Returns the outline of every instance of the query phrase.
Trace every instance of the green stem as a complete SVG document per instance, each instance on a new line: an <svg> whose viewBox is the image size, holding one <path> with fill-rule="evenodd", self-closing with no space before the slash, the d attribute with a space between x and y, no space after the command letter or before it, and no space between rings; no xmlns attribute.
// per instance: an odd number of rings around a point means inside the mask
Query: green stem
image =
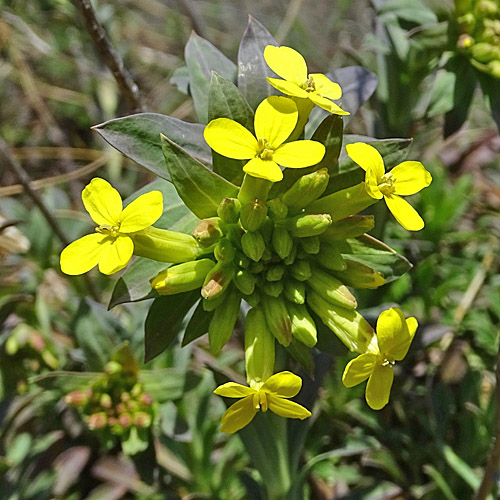
<svg viewBox="0 0 500 500"><path fill-rule="evenodd" d="M257 198L262 201L266 201L269 192L272 186L272 182L268 181L268 180L255 177L245 174L238 196L238 199L241 203L243 205Z"/></svg>

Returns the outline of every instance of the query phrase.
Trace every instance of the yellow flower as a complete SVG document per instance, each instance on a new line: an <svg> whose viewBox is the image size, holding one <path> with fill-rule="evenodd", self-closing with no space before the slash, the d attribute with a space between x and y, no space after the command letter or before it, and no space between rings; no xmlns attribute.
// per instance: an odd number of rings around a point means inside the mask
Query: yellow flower
<svg viewBox="0 0 500 500"><path fill-rule="evenodd" d="M329 99L338 100L342 95L342 91L340 85L332 81L323 74L308 74L306 63L302 55L293 49L285 46L279 47L268 45L264 51L264 57L267 63L272 70L283 79L267 78L268 82L274 87L283 93L292 97L308 99L313 103L334 114L341 115L349 115L350 113L343 110Z"/></svg>
<svg viewBox="0 0 500 500"><path fill-rule="evenodd" d="M377 333L373 343L369 346L367 352L350 361L345 369L342 380L346 387L352 387L368 379L366 390L366 400L369 406L375 410L381 409L388 403L390 391L393 381L393 366L396 361L401 361L406 355L415 334L418 324L417 320L413 317L406 319L402 311L398 308L392 308L381 313L377 322Z"/></svg>
<svg viewBox="0 0 500 500"><path fill-rule="evenodd" d="M298 118L297 106L290 98L273 96L264 100L258 107L255 114L254 125L256 137L248 130L237 122L226 118L219 118L211 121L205 129L204 134L205 140L214 151L229 158L251 160L242 168L247 174L274 182L279 181L284 177L278 164L290 168L301 168L314 165L321 161L325 153L325 148L320 142L309 140L300 140L283 144L295 128Z"/></svg>
<svg viewBox="0 0 500 500"><path fill-rule="evenodd" d="M366 172L365 183L368 194L373 198L378 199L384 198L389 209L400 224L407 230L416 231L424 228L424 222L414 208L400 196L412 195L427 187L432 181L431 175L419 161L405 161L393 168L390 172L386 173L383 160L379 152L373 146L363 143L346 144L346 153Z"/></svg>
<svg viewBox="0 0 500 500"><path fill-rule="evenodd" d="M302 383L301 378L287 370L271 376L263 383L252 382L250 387L232 382L221 385L213 393L224 397L237 398L243 398L227 409L222 418L221 432L234 433L249 424L260 409L265 412L269 409L282 417L305 419L312 415L307 409L300 405L288 400L299 393Z"/></svg>
<svg viewBox="0 0 500 500"><path fill-rule="evenodd" d="M71 275L77 275L85 273L98 264L101 272L108 275L118 271L126 266L133 254L134 244L130 234L142 230L156 222L162 214L163 208L163 197L160 191L152 191L140 196L123 209L121 196L108 182L100 178L94 178L85 188L82 193L83 204L93 220L97 225L95 234L85 236L73 242L62 251L60 259L61 268L64 273Z"/></svg>

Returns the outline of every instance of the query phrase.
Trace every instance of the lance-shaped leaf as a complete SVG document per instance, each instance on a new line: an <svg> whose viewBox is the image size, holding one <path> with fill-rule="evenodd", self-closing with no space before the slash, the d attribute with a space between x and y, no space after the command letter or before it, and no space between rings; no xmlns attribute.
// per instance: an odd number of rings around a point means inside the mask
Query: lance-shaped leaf
<svg viewBox="0 0 500 500"><path fill-rule="evenodd" d="M163 134L184 149L199 161L206 164L210 164L211 152L203 137L204 125L189 123L172 117L155 113L142 113L108 121L93 127L108 143L126 156L160 177L170 180L170 176L163 160L160 135Z"/></svg>
<svg viewBox="0 0 500 500"><path fill-rule="evenodd" d="M146 318L145 325L145 362L149 362L164 351L181 331L183 322L187 318L185 317L199 297L199 290L195 290L179 294L160 297L154 300Z"/></svg>
<svg viewBox="0 0 500 500"><path fill-rule="evenodd" d="M208 123L208 96L212 69L230 81L236 81L237 69L236 65L231 61L213 45L209 42L193 32L188 41L185 48L185 58L188 69L189 77L189 87L198 119L202 123Z"/></svg>
<svg viewBox="0 0 500 500"><path fill-rule="evenodd" d="M213 311L206 311L203 304L204 300L201 300L192 315L186 327L182 341L182 347L183 347L207 333L208 333L209 325L213 315Z"/></svg>
<svg viewBox="0 0 500 500"><path fill-rule="evenodd" d="M238 54L238 87L254 111L260 103L269 96L279 94L267 81L266 77L276 78L277 76L269 67L266 62L263 55L264 50L267 45L279 46L278 44L269 32L261 23L251 16L249 16L248 24L241 41Z"/></svg>
<svg viewBox="0 0 500 500"><path fill-rule="evenodd" d="M369 235L362 235L362 236L340 242L336 242L336 245L345 259L347 259L364 264L376 271L381 273L387 282L393 281L411 269L412 265L405 257L399 254L389 246Z"/></svg>
<svg viewBox="0 0 500 500"><path fill-rule="evenodd" d="M186 379L186 370L177 368L167 368L158 370L141 370L138 375L139 381L143 384L145 391L151 395L154 400L160 403L182 397L184 391Z"/></svg>
<svg viewBox="0 0 500 500"><path fill-rule="evenodd" d="M254 113L235 85L228 80L212 71L212 78L210 83L208 107L208 117L209 121L219 118L226 118L231 119L239 123L252 132L253 132ZM213 151L213 170L235 184L241 184L243 177L243 170L246 160L237 160L225 157Z"/></svg>
<svg viewBox="0 0 500 500"><path fill-rule="evenodd" d="M489 105L492 117L496 124L498 129L500 130L500 85L498 79L490 75L477 71L476 74L484 94L486 101Z"/></svg>
<svg viewBox="0 0 500 500"><path fill-rule="evenodd" d="M162 135L162 144L164 156L172 181L179 195L190 210L201 219L217 215L217 208L222 198L236 198L239 188L203 165L183 149Z"/></svg>

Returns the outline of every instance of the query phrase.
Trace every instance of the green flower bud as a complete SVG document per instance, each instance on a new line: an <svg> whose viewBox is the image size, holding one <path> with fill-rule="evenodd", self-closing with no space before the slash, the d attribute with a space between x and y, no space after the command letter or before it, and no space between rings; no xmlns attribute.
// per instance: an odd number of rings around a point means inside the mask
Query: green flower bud
<svg viewBox="0 0 500 500"><path fill-rule="evenodd" d="M110 395L106 393L105 393L100 396L99 403L102 408L108 409L112 407L112 400Z"/></svg>
<svg viewBox="0 0 500 500"><path fill-rule="evenodd" d="M286 299L297 304L304 304L305 300L306 291L305 290L305 282L293 280L294 279L288 279L284 285L284 295Z"/></svg>
<svg viewBox="0 0 500 500"><path fill-rule="evenodd" d="M96 430L101 429L107 426L107 417L105 413L103 412L97 412L99 413L91 414L87 419L87 424L90 430Z"/></svg>
<svg viewBox="0 0 500 500"><path fill-rule="evenodd" d="M312 273L310 265L308 261L304 260L297 260L289 267L290 273L294 278L300 281L304 281L310 278Z"/></svg>
<svg viewBox="0 0 500 500"><path fill-rule="evenodd" d="M201 245L206 248L211 246L217 242L223 235L223 232L221 223L221 219L217 217L205 219L200 220L193 230L192 234Z"/></svg>
<svg viewBox="0 0 500 500"><path fill-rule="evenodd" d="M347 285L355 288L368 289L375 289L385 284L386 282L381 273L375 271L371 268L361 263L349 260L346 260L346 269L343 271L333 273Z"/></svg>
<svg viewBox="0 0 500 500"><path fill-rule="evenodd" d="M488 64L488 69L490 73L493 77L498 78L500 79L500 60L496 60L489 63Z"/></svg>
<svg viewBox="0 0 500 500"><path fill-rule="evenodd" d="M342 241L346 239L358 237L370 231L374 226L374 216L357 215L353 215L335 222L321 235L321 241Z"/></svg>
<svg viewBox="0 0 500 500"><path fill-rule="evenodd" d="M203 308L206 312L210 312L213 311L222 304L225 299L226 295L233 289L230 285L228 288L227 288L221 293L214 298L210 299L204 299L202 300Z"/></svg>
<svg viewBox="0 0 500 500"><path fill-rule="evenodd" d="M284 258L283 259L283 263L288 266L294 263L297 257L298 251L298 246L295 241L293 243L292 248L289 254Z"/></svg>
<svg viewBox="0 0 500 500"><path fill-rule="evenodd" d="M241 204L239 200L235 198L224 198L220 203L217 209L217 213L220 218L224 222L228 224L236 224L239 219L241 208Z"/></svg>
<svg viewBox="0 0 500 500"><path fill-rule="evenodd" d="M302 304L297 304L293 302L287 302L286 305L291 321L292 335L308 347L313 347L317 341L317 330L314 322L307 310L306 306Z"/></svg>
<svg viewBox="0 0 500 500"><path fill-rule="evenodd" d="M127 403L131 400L131 396L130 393L126 392L121 393L120 398L120 399L123 403Z"/></svg>
<svg viewBox="0 0 500 500"><path fill-rule="evenodd" d="M302 248L307 254L314 255L319 253L320 249L320 240L318 236L312 236L310 237L301 238L300 240L300 244Z"/></svg>
<svg viewBox="0 0 500 500"><path fill-rule="evenodd" d="M327 213L331 215L333 221L337 221L358 213L378 201L369 195L365 187L365 182L356 185L331 194L315 201L306 208L306 212L310 214L315 213Z"/></svg>
<svg viewBox="0 0 500 500"><path fill-rule="evenodd" d="M250 266L249 267L249 271L255 274L259 274L264 270L265 266L262 262L251 262Z"/></svg>
<svg viewBox="0 0 500 500"><path fill-rule="evenodd" d="M324 324L334 332L337 336L350 350L362 354L366 352L371 342L374 335L374 330L358 312L354 309L347 309L343 307L336 306L326 300L313 290L307 292L307 303L312 310L317 314Z"/></svg>
<svg viewBox="0 0 500 500"><path fill-rule="evenodd" d="M276 281L272 282L267 282L262 285L262 289L266 295L273 297L279 297L283 291L284 286L282 281Z"/></svg>
<svg viewBox="0 0 500 500"><path fill-rule="evenodd" d="M301 215L287 220L287 228L290 232L292 236L299 237L309 237L319 235L325 232L332 222L332 217L328 214L315 214L313 215Z"/></svg>
<svg viewBox="0 0 500 500"><path fill-rule="evenodd" d="M19 348L19 344L17 340L14 335L10 335L7 340L5 344L5 349L6 353L10 356L14 356L17 352Z"/></svg>
<svg viewBox="0 0 500 500"><path fill-rule="evenodd" d="M209 272L216 264L210 259L202 259L200 260L187 262L172 266L161 272L154 278L150 281L152 288L162 295L170 295L197 289L202 286L206 277Z"/></svg>
<svg viewBox="0 0 500 500"><path fill-rule="evenodd" d="M235 257L235 250L233 244L226 238L222 238L217 244L214 250L214 255L217 261L221 263L229 263L233 261Z"/></svg>
<svg viewBox="0 0 500 500"><path fill-rule="evenodd" d="M267 296L261 303L269 330L275 337L279 343L285 346L289 345L292 339L291 322L283 297L277 297Z"/></svg>
<svg viewBox="0 0 500 500"><path fill-rule="evenodd" d="M204 299L212 300L213 299L225 291L230 284L235 274L235 268L232 264L226 265L227 264L218 263L208 272L205 279L201 290L201 294Z"/></svg>
<svg viewBox="0 0 500 500"><path fill-rule="evenodd" d="M244 269L239 269L236 273L233 279L236 286L243 294L247 295L251 295L255 288L256 283L256 279L254 275L248 271Z"/></svg>
<svg viewBox="0 0 500 500"><path fill-rule="evenodd" d="M143 388L141 384L140 383L136 383L130 392L131 396L135 398L139 397L143 392Z"/></svg>
<svg viewBox="0 0 500 500"><path fill-rule="evenodd" d="M251 307L255 308L260 305L261 299L261 295L259 291L258 290L254 290L252 294L245 296L244 299Z"/></svg>
<svg viewBox="0 0 500 500"><path fill-rule="evenodd" d="M262 201L256 198L251 201L243 206L241 210L240 217L240 221L242 225L246 230L250 231L254 231L258 230L261 225L264 221L267 215L267 208L266 204Z"/></svg>
<svg viewBox="0 0 500 500"><path fill-rule="evenodd" d="M254 177L250 175L246 174L245 175L239 191L238 198L242 205L247 203L256 198L257 198L265 202L273 183L265 179Z"/></svg>
<svg viewBox="0 0 500 500"><path fill-rule="evenodd" d="M65 395L64 401L68 406L77 407L81 407L86 405L89 401L93 391L89 390L79 390L73 391Z"/></svg>
<svg viewBox="0 0 500 500"><path fill-rule="evenodd" d="M253 260L253 261L257 262L261 259L263 254L266 247L264 239L260 232L247 232L241 236L241 241L242 249L246 256Z"/></svg>
<svg viewBox="0 0 500 500"><path fill-rule="evenodd" d="M137 427L143 428L147 428L151 426L152 420L152 418L150 414L143 412L139 412L134 415L133 425Z"/></svg>
<svg viewBox="0 0 500 500"><path fill-rule="evenodd" d="M264 251L261 258L262 262L266 264L270 262L272 259L273 255L271 249L266 245L264 249Z"/></svg>
<svg viewBox="0 0 500 500"><path fill-rule="evenodd" d="M291 209L295 212L307 206L322 195L328 185L329 179L328 171L325 167L312 173L300 177L285 193L282 197L282 201Z"/></svg>
<svg viewBox="0 0 500 500"><path fill-rule="evenodd" d="M213 353L217 353L227 343L231 336L240 310L241 298L235 293L227 294L223 302L215 311L209 325L209 339L210 347Z"/></svg>
<svg viewBox="0 0 500 500"><path fill-rule="evenodd" d="M293 244L293 240L289 232L284 226L278 225L277 227L276 225L272 234L272 245L274 249L281 259L285 259L289 255L292 250Z"/></svg>
<svg viewBox="0 0 500 500"><path fill-rule="evenodd" d="M481 0L476 4L475 8L476 12L479 16L492 17L496 15L499 11L499 6L494 1L490 0Z"/></svg>
<svg viewBox="0 0 500 500"><path fill-rule="evenodd" d="M115 361L109 361L104 367L104 372L108 374L109 375L120 373L123 371L123 366L119 363Z"/></svg>
<svg viewBox="0 0 500 500"><path fill-rule="evenodd" d="M264 311L260 308L253 308L248 312L246 320L245 337L245 364L248 383L255 382L264 382L274 373L275 353L275 338L269 330L266 321Z"/></svg>
<svg viewBox="0 0 500 500"><path fill-rule="evenodd" d="M268 201L267 203L269 216L275 220L280 220L286 218L288 213L288 208L280 199L276 198Z"/></svg>
<svg viewBox="0 0 500 500"><path fill-rule="evenodd" d="M250 266L250 261L248 257L241 252L237 250L236 252L235 259L235 263L237 267L246 269Z"/></svg>
<svg viewBox="0 0 500 500"><path fill-rule="evenodd" d="M283 266L278 264L273 265L269 266L266 272L266 280L272 282L279 281L282 279L285 270Z"/></svg>
<svg viewBox="0 0 500 500"><path fill-rule="evenodd" d="M473 58L482 63L487 63L493 60L500 59L500 48L487 43L478 43L472 47L471 52Z"/></svg>
<svg viewBox="0 0 500 500"><path fill-rule="evenodd" d="M357 308L357 302L355 298L344 284L318 267L313 267L311 277L307 280L307 284L327 301L333 304L348 308Z"/></svg>
<svg viewBox="0 0 500 500"><path fill-rule="evenodd" d="M322 241L320 250L315 260L325 268L334 271L341 271L346 269L346 264L344 260L340 251L335 244L330 244Z"/></svg>
<svg viewBox="0 0 500 500"><path fill-rule="evenodd" d="M187 234L156 228L151 226L141 231L131 234L134 244L134 254L138 256L145 257L154 260L164 262L179 263L194 260L204 251L198 242L193 236Z"/></svg>

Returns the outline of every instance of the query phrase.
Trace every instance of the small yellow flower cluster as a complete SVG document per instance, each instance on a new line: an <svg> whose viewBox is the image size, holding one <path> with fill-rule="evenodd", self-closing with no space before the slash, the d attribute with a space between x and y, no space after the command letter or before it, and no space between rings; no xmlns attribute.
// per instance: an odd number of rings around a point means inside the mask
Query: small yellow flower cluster
<svg viewBox="0 0 500 500"><path fill-rule="evenodd" d="M362 236L373 227L372 218L355 215L382 197L398 222L408 230L421 230L425 222L402 196L416 193L430 184L431 176L419 161L405 161L386 173L383 159L375 147L362 143L347 144L346 152L366 173L364 183L322 196L330 183L328 169L316 167L280 191L278 196L268 200L273 184L283 180L282 167L296 169L317 165L325 156L325 146L316 140L298 140L313 106L317 105L333 114L349 114L332 101L341 98L341 87L322 74L309 74L303 57L291 48L268 46L263 53L268 65L282 79L268 78L268 82L285 95L267 97L256 109L252 131L232 119L220 118L211 121L204 130L205 140L214 151L225 157L247 161L243 167L245 176L237 197L221 199L216 216L201 220L190 235L152 228L163 212L162 194L155 191L140 196L123 209L120 194L105 181L96 177L85 189L82 196L85 207L97 225L96 232L72 243L61 253L61 269L68 274L82 274L97 265L102 273L111 274L125 267L133 254L173 264L151 280L151 287L161 295L171 295L201 288L203 310L211 315L208 329L210 348L217 353L231 337L243 299L252 307L247 315L245 335L245 358L248 387L228 381L215 390L216 395L241 399L228 409L222 419L222 431L232 433L249 424L259 410L270 410L283 417L304 419L311 415L307 409L289 400L299 392L302 382L298 376L286 371L274 374L275 340L297 354L317 343L317 331L310 309L358 356L346 366L343 383L349 387L368 379L366 398L371 408L380 409L387 403L393 378L392 365L405 357L417 327L415 318L406 319L400 309L394 308L380 314L376 333L356 310L358 302L347 287L376 288L386 280L371 268L344 255L340 242Z"/></svg>

